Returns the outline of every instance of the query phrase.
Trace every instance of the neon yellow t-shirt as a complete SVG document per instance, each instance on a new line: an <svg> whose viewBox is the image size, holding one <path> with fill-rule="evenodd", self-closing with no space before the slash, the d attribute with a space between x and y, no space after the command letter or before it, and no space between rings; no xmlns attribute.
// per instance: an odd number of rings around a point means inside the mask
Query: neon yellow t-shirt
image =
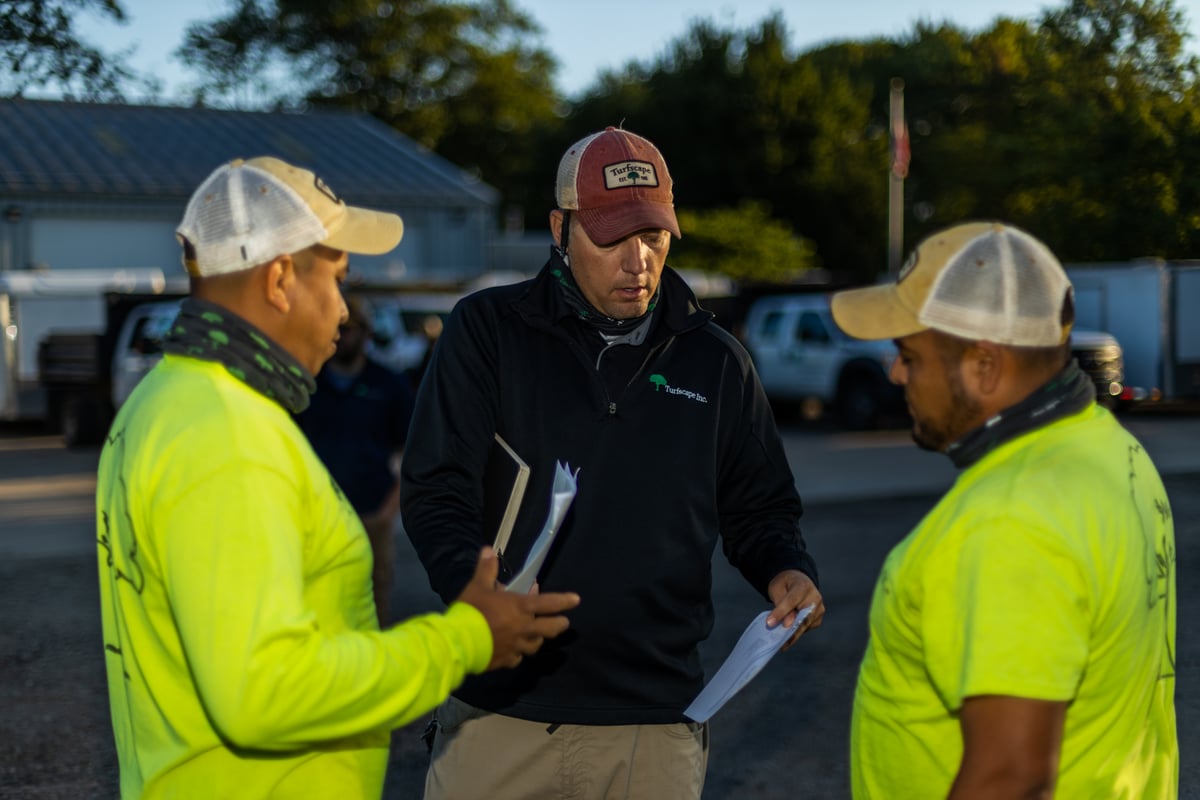
<svg viewBox="0 0 1200 800"><path fill-rule="evenodd" d="M1175 560L1173 523L1165 490L1154 466L1136 440L1105 410L1094 406L1004 444L964 471L943 499L887 557L877 582L870 612L870 636L856 688L851 735L852 788L855 798L934 798L947 796L961 762L963 747L958 711L967 696L998 695L1068 702L1056 795L1065 798L1172 798L1177 795L1178 757L1174 708Z"/></svg>
<svg viewBox="0 0 1200 800"><path fill-rule="evenodd" d="M97 493L97 530L104 641L111 708L124 797L298 797L377 798L382 792L391 730L431 710L468 674L483 671L491 657L491 635L480 612L462 603L379 632L372 598L370 545L358 518L285 410L211 362L168 356L144 380L118 414L101 457Z"/></svg>

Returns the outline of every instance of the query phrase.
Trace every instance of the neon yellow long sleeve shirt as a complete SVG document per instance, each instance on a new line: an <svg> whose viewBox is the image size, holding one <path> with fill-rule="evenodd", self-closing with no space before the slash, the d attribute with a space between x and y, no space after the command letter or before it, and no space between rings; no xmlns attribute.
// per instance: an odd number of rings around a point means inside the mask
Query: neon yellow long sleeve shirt
<svg viewBox="0 0 1200 800"><path fill-rule="evenodd" d="M453 604L446 613L418 616L381 633L377 627L372 596L370 546L359 519L285 410L213 363L169 355L144 380L118 414L101 456L97 493L97 531L103 627L112 718L120 764L122 797L379 797L382 792L390 731L433 709L469 673L483 671L491 657L491 637L481 613L466 604Z"/></svg>

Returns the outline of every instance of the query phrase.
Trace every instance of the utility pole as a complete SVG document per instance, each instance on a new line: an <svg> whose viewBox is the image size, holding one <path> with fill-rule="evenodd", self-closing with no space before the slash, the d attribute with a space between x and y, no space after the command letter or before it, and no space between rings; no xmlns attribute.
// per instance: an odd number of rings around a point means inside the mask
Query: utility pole
<svg viewBox="0 0 1200 800"><path fill-rule="evenodd" d="M910 149L907 127L904 116L904 81L899 78L893 78L890 83L890 143L891 163L889 173L888 236L888 275L892 280L898 277L903 246L903 188L909 165Z"/></svg>

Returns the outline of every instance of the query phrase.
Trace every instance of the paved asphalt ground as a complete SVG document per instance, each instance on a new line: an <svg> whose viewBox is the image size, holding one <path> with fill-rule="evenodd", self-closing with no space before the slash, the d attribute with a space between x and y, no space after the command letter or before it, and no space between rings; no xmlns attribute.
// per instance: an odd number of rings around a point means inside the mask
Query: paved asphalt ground
<svg viewBox="0 0 1200 800"><path fill-rule="evenodd" d="M787 429L786 445L806 506L803 529L820 566L828 610L825 625L774 661L715 718L705 798L847 798L848 720L855 676L865 642L867 609L875 575L887 551L931 507L954 474L942 457L915 450L902 430L850 435L813 426ZM92 498L97 451L65 451L57 440L25 428L0 428L0 798L110 798L116 795L116 765L108 714L99 620ZM1138 417L1125 418L1165 473L1177 527L1179 625L1177 702L1182 758L1181 796L1200 798L1200 615L1200 586L1189 578L1200 572L1200 416ZM718 624L703 653L711 674L753 616L766 606L717 555L714 582ZM395 732L386 798L419 798L426 761L418 736L423 720ZM436 608L438 604L401 534L394 607L404 615Z"/></svg>

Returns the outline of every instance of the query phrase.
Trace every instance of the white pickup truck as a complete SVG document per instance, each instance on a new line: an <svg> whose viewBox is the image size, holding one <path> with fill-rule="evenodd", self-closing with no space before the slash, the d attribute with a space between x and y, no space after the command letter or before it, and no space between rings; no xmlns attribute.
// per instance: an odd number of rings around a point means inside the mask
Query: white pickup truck
<svg viewBox="0 0 1200 800"><path fill-rule="evenodd" d="M151 298L178 290L178 286L156 268L132 268L115 270L53 269L0 272L0 420L45 420L51 413L40 369L39 353L49 336L74 336L79 341L89 341L105 334L111 322L113 298ZM69 366L87 371L93 367L89 362Z"/></svg>
<svg viewBox="0 0 1200 800"><path fill-rule="evenodd" d="M779 408L799 407L806 417L813 418L829 409L846 428L865 429L879 426L889 415L903 413L903 393L888 380L887 373L896 351L891 341L865 341L853 339L842 332L833 321L827 293L774 295L762 297L751 305L744 324L745 341L768 397Z"/></svg>
<svg viewBox="0 0 1200 800"><path fill-rule="evenodd" d="M161 344L178 312L181 298L167 299L128 295L110 297L107 328L101 333L52 333L43 338L38 349L39 382L46 398L47 418L53 428L59 430L69 446L85 446L100 443L115 411L124 401L137 383L161 358Z"/></svg>
<svg viewBox="0 0 1200 800"><path fill-rule="evenodd" d="M38 355L41 388L45 392L50 420L69 446L88 446L101 442L113 416L140 381L162 358L162 343L180 309L181 297L151 299L141 295L131 300L118 297L110 299L107 329L104 333L52 333L42 340ZM400 372L420 362L429 341L419 332L420 322L428 315L447 316L458 294L403 294L391 292L374 295L367 303L373 318L374 334L367 351L380 362Z"/></svg>
<svg viewBox="0 0 1200 800"><path fill-rule="evenodd" d="M866 341L854 339L843 333L833 321L827 293L766 296L753 303L745 319L745 339L768 397L778 406L799 406L810 418L829 408L844 426L853 429L873 428L895 415L906 415L902 390L890 382L887 375L897 351L891 341ZM1110 333L1076 328L1072 333L1072 353L1096 385L1097 401L1112 408L1126 397L1121 344Z"/></svg>

